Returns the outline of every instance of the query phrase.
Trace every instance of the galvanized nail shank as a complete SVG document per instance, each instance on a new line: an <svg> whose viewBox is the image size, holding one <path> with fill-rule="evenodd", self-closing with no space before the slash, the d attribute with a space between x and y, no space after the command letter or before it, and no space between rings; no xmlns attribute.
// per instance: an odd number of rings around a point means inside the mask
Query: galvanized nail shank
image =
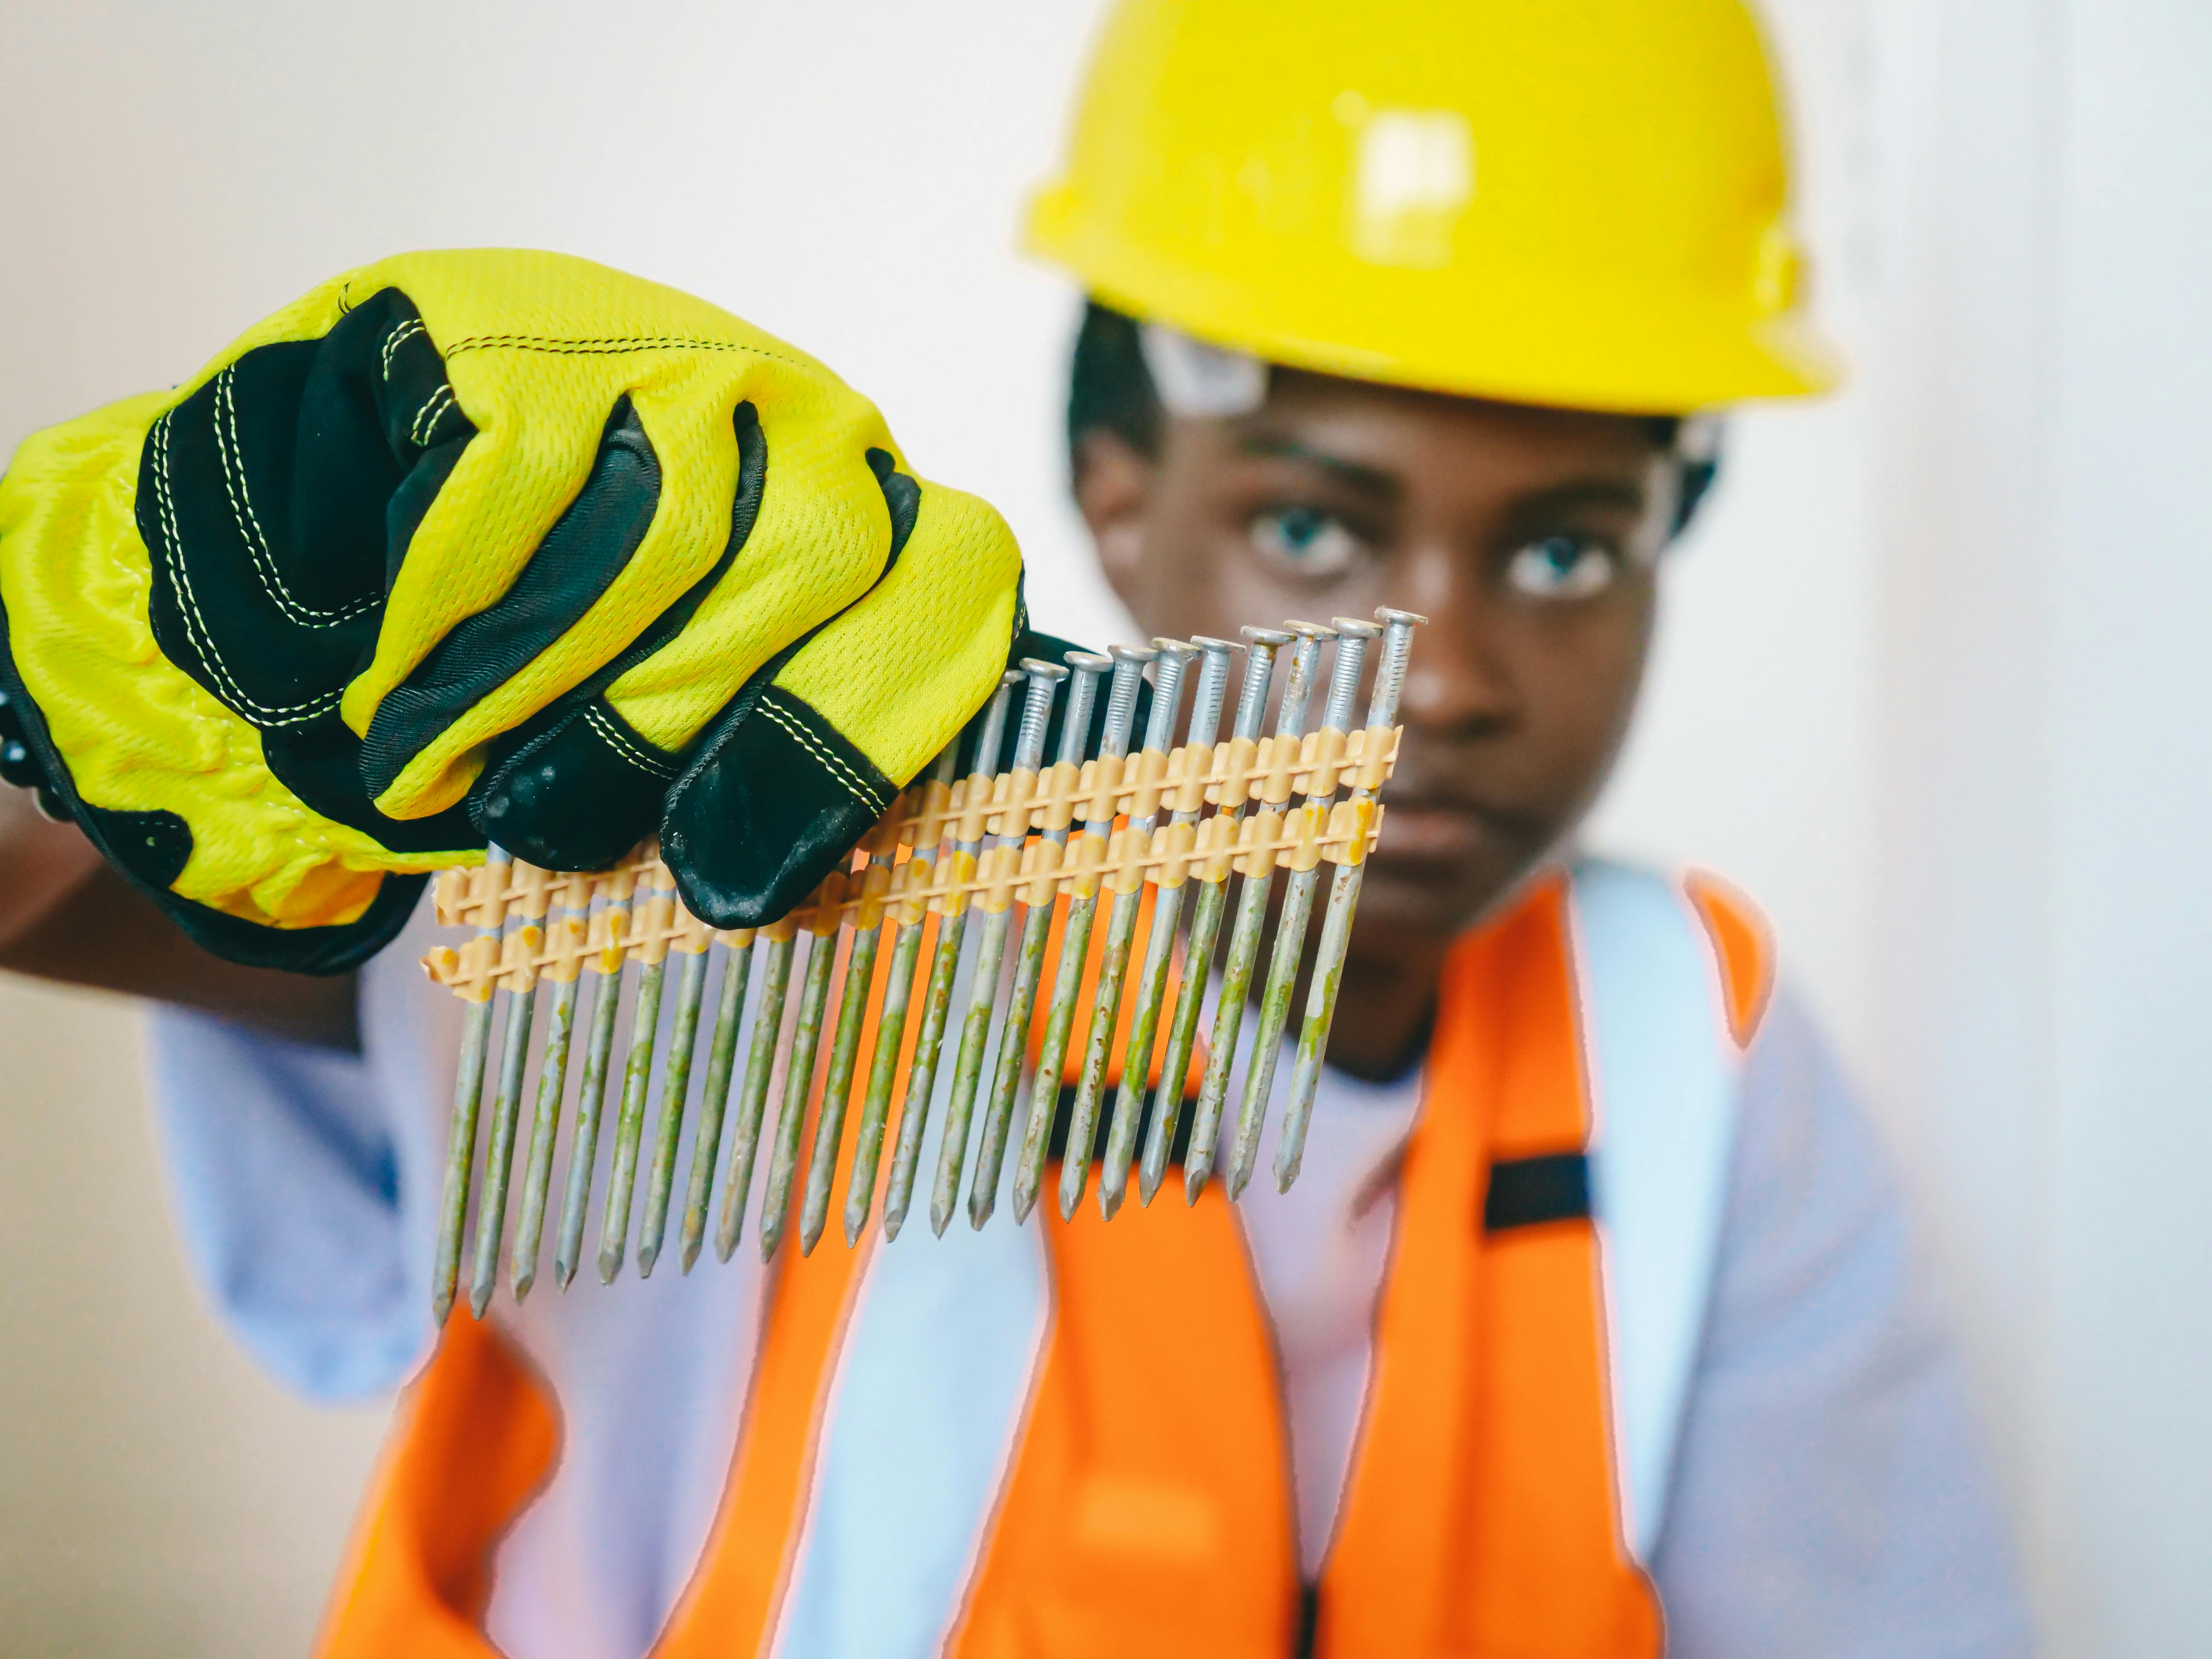
<svg viewBox="0 0 2212 1659"><path fill-rule="evenodd" d="M1268 977L1262 995L1228 1185L1231 1198L1238 1197L1248 1184L1255 1164L1293 994L1320 871L1320 865L1290 872L1279 920ZM1334 631L1335 655L1323 728L1344 732L1348 727L1369 639L1379 633L1371 624L1340 618ZM1323 789L1317 775L1307 795L1304 811L1317 817L1322 829L1334 794L1334 785ZM1302 1139L1305 1124L1301 1116L1295 1131Z"/></svg>
<svg viewBox="0 0 2212 1659"><path fill-rule="evenodd" d="M1285 1190L1296 1179L1302 1160L1304 1135L1334 1012L1352 921L1360 887L1364 861L1346 861L1335 870L1295 1060L1291 1093L1274 1167L1279 1190ZM1383 608L1375 613L1384 631L1367 724L1370 735L1377 738L1395 725L1414 629L1426 621L1414 613ZM1371 799L1375 791L1355 786L1350 798L1356 801Z"/></svg>
<svg viewBox="0 0 2212 1659"><path fill-rule="evenodd" d="M933 961L926 971L922 1024L908 1078L884 1209L885 1237L896 1238L908 1212L921 1158L954 981L964 940L969 897L963 894L946 900ZM969 787L990 789L1003 743L1012 692L1026 678L1016 671L1007 671L987 709ZM981 836L963 837L955 845L953 873L963 881L972 875L981 845Z"/></svg>
<svg viewBox="0 0 2212 1659"><path fill-rule="evenodd" d="M1135 927L1140 913L1144 887L1141 882L1125 892L1116 891L1110 908L1072 1115L1071 1147L1080 1145L1085 1155L1062 1163L1062 1206L1067 1213L1079 1198L1089 1165L1088 1149L1092 1142ZM1147 745L1163 748L1170 739L1179 696L1182 660L1171 657L1155 688L1146 739ZM1113 647L1117 660L1158 661L1158 648ZM1155 815L1132 820L1127 834L1149 836L1157 819Z"/></svg>
<svg viewBox="0 0 2212 1659"><path fill-rule="evenodd" d="M1187 1201L1194 1204L1215 1166L1219 1122L1242 1025L1243 1006L1258 947L1271 878L1243 878L1239 902L1217 1002L1209 1052L1184 1170ZM1295 652L1278 724L1303 724L1305 697L1310 688L1310 663L1302 681ZM1250 663L1258 664L1264 658L1270 671L1275 653L1296 637L1285 632L1248 627L1241 630L1250 647ZM1267 692L1263 678L1256 706L1252 706L1252 670L1248 667L1246 697L1239 706L1239 736L1244 736L1248 706L1255 738ZM1229 884L1226 877L1212 886L1215 924ZM1248 803L1234 811L1232 823L1250 810Z"/></svg>
<svg viewBox="0 0 2212 1659"><path fill-rule="evenodd" d="M931 1210L933 1231L940 1237L954 1212L963 1169L974 1103L985 1060L1012 909L1011 903L985 909L947 1109ZM1030 658L1021 664L1029 684L1012 765L1013 774L1035 775L1039 769L1058 683L1067 678L1067 671L1059 665ZM1026 838L1026 809L1006 815L993 848L1002 857L1012 848L1016 857Z"/></svg>
<svg viewBox="0 0 2212 1659"><path fill-rule="evenodd" d="M718 941L714 952L721 960L722 977L708 1047L708 1066L702 1085L700 1115L696 1126L680 1249L680 1269L688 1275L702 1248L722 1129L733 1079L735 1060L752 956L750 944L734 947Z"/></svg>
<svg viewBox="0 0 2212 1659"><path fill-rule="evenodd" d="M1049 896L1043 903L1026 905L1007 1011L1000 1036L996 1065L970 1188L969 1209L971 1228L980 1229L994 1212L1039 989L1055 902ZM1056 758L1060 766L1080 768L1099 677L1111 669L1111 658L1078 653L1069 658L1060 745ZM1030 1164L1031 1139L1049 1133L1049 1121L1025 1123L1021 1166ZM1042 840L1054 848L1064 848L1070 836L1069 825L1048 823Z"/></svg>
<svg viewBox="0 0 2212 1659"><path fill-rule="evenodd" d="M1026 1219L1041 1185L1058 1093L1058 1080L1088 934L1089 911L1071 900L1039 1056L1013 1180L1013 1205L1017 1223ZM1088 653L1072 654L1066 660L1072 673L1068 709L1064 720L1061 760L1079 765L1087 745L1091 706L1100 677L1115 672L1113 658ZM1053 905L1032 910L1030 926L1042 925L1036 941L1033 971L1025 927L1024 950L1018 966L1015 1017L1010 1015L1008 1044L1018 1025L1024 1048L1042 976L1042 960ZM1085 943L1073 950L1074 971L1071 977L1069 941L1075 938L1079 926ZM1114 717L1110 692L1106 720L1109 729ZM1015 1057L1005 1054L1000 1072L1003 1081L1006 1061ZM1025 975L1029 983L1024 999L1021 981Z"/></svg>
<svg viewBox="0 0 2212 1659"><path fill-rule="evenodd" d="M1220 886L1200 881L1181 994L1170 1012L1165 998L1174 930L1188 883L1163 891L1161 920L1156 918L1152 956L1145 970L1156 1028L1164 1016L1167 1036L1160 1063L1160 1081L1139 1174L1139 1200L1149 1205L1164 1180L1184 1106L1184 1081L1209 972L1220 909ZM1199 693L1194 703L1187 742L1193 750L1212 747L1217 739L1231 659L1244 647L1239 642L1200 636L1193 641L1205 654ZM1266 696L1263 684L1255 699L1248 682L1234 730L1246 736L1243 702L1251 702L1250 726L1255 733ZM1176 815L1177 823L1195 823L1204 813L1200 806ZM1140 1089L1152 1071L1148 1058L1135 1069ZM1129 1089L1130 1063L1125 1060L1124 1090ZM1137 1029L1132 1029L1132 1050L1136 1047Z"/></svg>
<svg viewBox="0 0 2212 1659"><path fill-rule="evenodd" d="M489 984L482 1000L470 1003L465 1014L449 1135L446 1175L441 1209L441 1231L434 1277L434 1319L442 1327L457 1291L459 1268L475 1159L477 1121L495 992ZM495 845L488 848L485 863L487 885L494 890L503 885L513 860L507 851ZM477 926L477 939L491 941L495 951L505 923L503 903L497 921Z"/></svg>
<svg viewBox="0 0 2212 1659"><path fill-rule="evenodd" d="M902 1048L921 943L928 921L925 915L908 924L887 920L885 926L896 933L886 977L884 1003L880 1012L848 1179L844 1227L848 1246L856 1243L872 1211L897 1059ZM952 843L953 826L946 823L935 846L915 845L913 855L928 873L942 868ZM931 793L939 786L949 791L957 769L958 738L939 755L931 772Z"/></svg>
<svg viewBox="0 0 2212 1659"><path fill-rule="evenodd" d="M1147 884L1140 880L1127 891L1116 893L1079 1087L1078 1116L1095 1117L1117 1025L1121 992ZM1128 1068L1133 1063L1148 1066L1152 1043L1145 1007L1146 980L1140 970L1129 1042L1101 1165L1100 1200L1103 1212L1110 1218L1121 1202L1137 1133L1145 1073L1140 1070L1132 1088ZM1152 708L1141 753L1165 757L1171 746L1186 666L1200 653L1199 647L1162 638L1152 642L1157 657ZM1172 936L1174 921L1163 890L1157 889L1147 955L1148 963L1161 941ZM1152 811L1132 816L1127 832L1133 841L1148 844L1158 825L1157 805ZM1139 1062L1137 1023L1146 1024Z"/></svg>

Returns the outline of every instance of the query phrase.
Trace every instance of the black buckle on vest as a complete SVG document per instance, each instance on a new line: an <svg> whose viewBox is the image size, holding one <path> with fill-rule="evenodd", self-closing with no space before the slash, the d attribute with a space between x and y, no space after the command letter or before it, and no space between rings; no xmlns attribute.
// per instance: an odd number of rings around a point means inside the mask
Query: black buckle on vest
<svg viewBox="0 0 2212 1659"><path fill-rule="evenodd" d="M1492 1233L1553 1221L1590 1218L1592 1212L1588 1158L1580 1151L1498 1161L1491 1164L1483 1208L1483 1231Z"/></svg>

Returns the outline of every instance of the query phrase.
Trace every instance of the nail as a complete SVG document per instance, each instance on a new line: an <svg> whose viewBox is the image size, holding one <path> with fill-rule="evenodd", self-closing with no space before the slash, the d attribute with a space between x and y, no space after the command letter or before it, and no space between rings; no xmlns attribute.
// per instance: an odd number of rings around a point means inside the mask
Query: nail
<svg viewBox="0 0 2212 1659"><path fill-rule="evenodd" d="M1243 878L1216 1008L1210 1048L1186 1158L1185 1180L1187 1202L1194 1203L1210 1176L1215 1162L1219 1124L1259 941L1272 873ZM1264 710L1274 654L1295 638L1286 632L1248 627L1240 630L1250 648L1244 691L1238 711L1238 736L1245 736L1248 712L1255 738ZM1300 686L1295 654L1279 720L1292 713L1303 722L1304 690L1310 689L1310 677ZM1253 791L1249 789L1231 816L1236 823L1245 816ZM1226 875L1220 883L1223 896L1214 904L1225 905ZM1256 703L1254 697L1254 675L1259 676ZM1294 706L1292 691L1301 693Z"/></svg>
<svg viewBox="0 0 2212 1659"><path fill-rule="evenodd" d="M596 1162L596 1150L617 1027L634 900L635 872L623 868L610 878L597 922L600 948L586 963L596 976L591 1028L587 1034L585 1069L580 1083L561 1226L556 1253L556 1285L565 1291L580 1264L582 1243Z"/></svg>
<svg viewBox="0 0 2212 1659"><path fill-rule="evenodd" d="M975 1101L988 1043L1013 900L1011 884L1002 898L988 890L976 896L984 917L971 975L932 1199L931 1220L933 1232L941 1237L957 1205ZM1058 664L1030 658L1021 664L1027 684L1012 767L1009 809L1003 816L991 850L996 860L1018 860L1028 833L1028 798L1036 782L1058 684L1068 678L1068 670ZM1013 811L1012 802L1018 795L1024 803Z"/></svg>
<svg viewBox="0 0 2212 1659"><path fill-rule="evenodd" d="M907 915L903 899L893 920L884 925L896 930L883 1006L880 1012L848 1183L844 1226L848 1246L856 1244L871 1213L893 1089L927 921L927 912ZM902 878L902 893L923 889L950 858L957 829L948 811L959 745L957 738L938 757L925 793L914 851ZM933 836L926 827L933 815L939 828Z"/></svg>
<svg viewBox="0 0 2212 1659"><path fill-rule="evenodd" d="M1058 890L1054 884L1039 903L1024 901L1024 922L1006 1016L1000 1035L992 1090L988 1101L969 1205L971 1229L980 1229L994 1212L1023 1070ZM1112 668L1111 658L1076 652L1067 659L1069 678L1055 776L1073 777L1079 773L1099 677ZM1072 806L1054 805L1044 813L1042 840L1058 854L1069 839ZM1048 1122L1025 1129L1024 1161L1026 1165L1030 1138L1049 1130Z"/></svg>
<svg viewBox="0 0 2212 1659"><path fill-rule="evenodd" d="M757 932L753 950L761 988L750 1027L746 1062L738 1101L716 1240L718 1259L726 1263L741 1236L768 1091L771 1081L795 940L796 925L789 915Z"/></svg>
<svg viewBox="0 0 2212 1659"><path fill-rule="evenodd" d="M1069 922L1059 969L1069 988L1065 1019L1057 985L1037 1085L1040 1097L1046 1092L1047 1066L1056 1094L1066 1042L1072 1032L1077 994L1104 872L1102 869L1078 878L1071 901ZM1115 647L1109 654L1114 665L1099 761L1101 768L1126 756L1133 728L1135 703L1145 666L1155 653L1141 647ZM1063 1220L1071 1217L1086 1184L1095 1134L1098 1100L1095 1086L1085 1097L1080 1075L1061 1169L1060 1208ZM1084 839L1103 854L1108 850L1115 814L1103 789L1085 826ZM1018 1182L1017 1217L1025 1218L1027 1207L1021 1203ZM1103 971L1097 1000L1103 1000Z"/></svg>
<svg viewBox="0 0 2212 1659"><path fill-rule="evenodd" d="M501 1060L486 1153L483 1186L478 1206L475 1233L475 1259L470 1297L472 1313L481 1320L495 1290L500 1250L504 1240L505 1211L534 1009L534 985L509 990Z"/></svg>
<svg viewBox="0 0 2212 1659"><path fill-rule="evenodd" d="M1076 1002L1091 919L1091 904L1073 896L1073 888L1062 937L1062 948L1013 1179L1013 1209L1018 1224L1026 1220L1041 1188L1058 1095L1060 1068ZM1073 675L1060 761L1080 769L1099 679L1115 667L1112 657L1077 652L1066 659ZM999 1084L1006 1084L1010 1066L1018 1088L1020 1064L1025 1053L1051 917L1063 890L1056 885L1049 902L1035 907L1042 915L1035 970L1030 975L1025 995L1018 982L1002 1050ZM998 1172L995 1163L989 1174L994 1205ZM1070 837L1071 823L1058 836L1063 847ZM1006 1109L1010 1127L1014 1091L1009 1091ZM1067 971L1072 941L1075 970ZM1033 923L1025 918L1024 945ZM981 1225L971 1206L971 1225ZM979 1159L978 1189L984 1183Z"/></svg>
<svg viewBox="0 0 2212 1659"><path fill-rule="evenodd" d="M866 1016L880 935L888 924L864 924L862 911L845 915L852 936L815 1134L810 1149L799 1237L802 1255L811 1254L825 1228L860 1036ZM899 823L912 812L913 799L904 793L862 845L864 863L852 878L855 895L866 895L872 879L879 885L895 861Z"/></svg>
<svg viewBox="0 0 2212 1659"><path fill-rule="evenodd" d="M1152 921L1121 1079L1101 1166L1099 1194L1102 1213L1109 1219L1122 1203L1138 1131L1164 971L1156 984L1151 971L1155 959L1165 963L1164 946L1173 940L1180 890L1155 886ZM1115 896L1079 1094L1079 1115L1084 1094L1091 1095L1095 1116L1097 1092L1103 1086L1134 930L1146 883L1140 878ZM1152 642L1157 657L1152 710L1139 757L1139 766L1166 767L1186 666L1201 653L1200 647L1158 638ZM1158 823L1158 797L1151 811L1133 814L1127 830L1133 842L1147 853Z"/></svg>
<svg viewBox="0 0 2212 1659"><path fill-rule="evenodd" d="M628 1228L643 1128L645 1107L658 1036L659 1007L665 980L665 959L641 962L619 1105L607 1203L604 1217L597 1263L602 1284L611 1283L619 1272L627 1249Z"/></svg>
<svg viewBox="0 0 2212 1659"><path fill-rule="evenodd" d="M1349 858L1335 870L1294 1064L1292 1084L1274 1167L1279 1190L1285 1190L1295 1181L1302 1163L1304 1141L1334 1017L1364 860ZM1382 608L1375 613L1384 627L1379 663L1367 720L1367 730L1379 737L1395 725L1414 629L1426 621L1414 613ZM1371 801L1376 791L1355 785L1349 798L1355 802Z"/></svg>
<svg viewBox="0 0 2212 1659"><path fill-rule="evenodd" d="M661 1252L671 1201L706 980L711 932L687 917L687 928L672 945L680 962L675 1012L661 1091L661 1103L637 1254L639 1277L648 1278Z"/></svg>
<svg viewBox="0 0 2212 1659"><path fill-rule="evenodd" d="M434 1279L434 1322L442 1328L457 1291L459 1260L475 1158L477 1126L495 992L489 977L479 989L472 987L465 1019L450 1124L446 1175L441 1205L441 1231ZM494 844L487 848L483 879L488 897L476 915L476 941L489 942L494 963L504 922L505 890L512 861L510 854Z"/></svg>
<svg viewBox="0 0 2212 1659"><path fill-rule="evenodd" d="M569 874L559 883L559 905L548 927L548 954L552 959L542 977L554 987L539 1065L539 1083L526 1164L523 1193L510 1271L514 1296L520 1303L535 1283L583 963L588 944L593 878L584 874Z"/></svg>
<svg viewBox="0 0 2212 1659"><path fill-rule="evenodd" d="M735 1058L750 972L753 929L718 934L716 950L722 964L722 980L708 1045L709 1059L702 1091L701 1113L695 1131L679 1260L682 1272L690 1273L703 1245L723 1123L734 1074Z"/></svg>
<svg viewBox="0 0 2212 1659"><path fill-rule="evenodd" d="M1318 860L1312 866L1289 870L1267 978L1262 994L1228 1179L1228 1192L1232 1200L1242 1195L1255 1166L1293 994L1319 872ZM1341 733L1349 721L1369 639L1379 632L1370 624L1348 621L1338 630L1317 630L1336 640L1335 653L1322 729ZM1335 787L1321 788L1318 768L1301 810L1318 831L1324 829Z"/></svg>
<svg viewBox="0 0 2212 1659"><path fill-rule="evenodd" d="M871 1062L870 1085L864 1097L862 1116L856 1134L852 1172L848 1181L845 1228L848 1246L856 1243L872 1211L893 1085L927 924L920 921L899 928L893 944L884 1007L878 1018L877 1048Z"/></svg>
<svg viewBox="0 0 2212 1659"><path fill-rule="evenodd" d="M908 1212L918 1169L953 988L964 939L968 895L956 893L933 904L941 915L933 957L924 974L926 984L921 1026L908 1075L884 1209L884 1223L886 1239L896 1239ZM973 766L963 799L963 820L951 858L951 880L963 884L973 879L981 848L985 817L977 808L994 787L995 769L1003 744L1012 690L1026 679L1018 671L1007 670L984 714Z"/></svg>
<svg viewBox="0 0 2212 1659"><path fill-rule="evenodd" d="M1200 881L1180 994L1165 1022L1168 1035L1159 1068L1160 1081L1138 1176L1140 1202L1149 1205L1164 1179L1183 1109L1185 1078L1207 979L1221 909L1222 886ZM1149 1006L1151 1027L1133 1026L1131 1052L1136 1053L1140 1028L1147 1045L1163 1021L1177 922L1188 879L1163 889L1145 971L1146 999L1139 1010L1139 1022ZM1220 716L1233 655L1245 647L1238 642L1198 635L1194 641L1204 653L1199 694L1195 698L1186 744L1191 751L1212 750L1218 739ZM1176 813L1176 823L1195 825L1204 815L1202 790L1196 806ZM1140 1091L1152 1073L1148 1054L1133 1069ZM1131 1088L1132 1060L1125 1057L1123 1090Z"/></svg>
<svg viewBox="0 0 2212 1659"><path fill-rule="evenodd" d="M535 1280L577 998L579 981L573 975L555 982L541 1054L539 1087L526 1158L525 1177L510 1273L513 1292L518 1303L526 1298Z"/></svg>
<svg viewBox="0 0 2212 1659"><path fill-rule="evenodd" d="M771 1153L767 1189L758 1224L763 1261L772 1259L791 1217L791 1190L795 1178L806 1110L811 1093L825 1006L839 941L838 911L817 896L815 915L804 926L811 939L785 1076L784 1092Z"/></svg>

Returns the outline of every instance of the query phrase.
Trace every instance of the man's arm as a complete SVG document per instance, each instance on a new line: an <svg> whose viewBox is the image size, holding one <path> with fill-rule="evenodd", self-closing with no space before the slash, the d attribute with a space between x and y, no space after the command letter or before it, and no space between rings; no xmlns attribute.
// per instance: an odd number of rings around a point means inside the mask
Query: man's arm
<svg viewBox="0 0 2212 1659"><path fill-rule="evenodd" d="M0 787L0 969L180 1004L317 1044L350 1050L357 1047L355 975L319 978L243 966L219 958L192 943L147 898L111 867L75 826L52 823L36 812L30 793Z"/></svg>
<svg viewBox="0 0 2212 1659"><path fill-rule="evenodd" d="M2021 1659L2034 1645L2007 1521L1984 1458L1955 1356L1875 1128L1786 985L1768 1011L1748 1057L1720 1261L1654 1570L1666 1606L1670 1652L1688 1659Z"/></svg>

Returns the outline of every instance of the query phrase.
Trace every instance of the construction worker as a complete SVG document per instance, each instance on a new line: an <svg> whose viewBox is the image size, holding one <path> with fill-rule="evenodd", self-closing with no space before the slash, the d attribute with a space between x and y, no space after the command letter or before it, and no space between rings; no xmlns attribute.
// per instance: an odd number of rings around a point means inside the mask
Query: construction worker
<svg viewBox="0 0 2212 1659"><path fill-rule="evenodd" d="M1666 547L1714 476L1717 411L1826 387L1836 371L1804 313L1769 70L1736 0L1124 3L1108 22L1061 176L1036 201L1030 240L1086 286L1068 410L1074 489L1109 579L1145 628L1181 636L1388 605L1424 611L1386 838L1372 860L1301 1183L1081 1216L575 1291L429 1330L425 1312L456 1005L422 984L412 873L483 842L586 868L658 825L688 898L718 921L771 916L835 861L1024 645L1011 543L988 508L910 477L872 412L811 361L686 297L550 256L411 256L334 282L252 332L192 383L32 439L0 485L1 762L70 826L1 818L0 963L161 997L155 1074L187 1251L241 1340L303 1393L349 1398L413 1376L320 1638L325 1655L966 1654L2006 1655L2029 1644L2006 1540L1871 1133L1731 889L1576 858L1571 839L1633 709Z"/></svg>

